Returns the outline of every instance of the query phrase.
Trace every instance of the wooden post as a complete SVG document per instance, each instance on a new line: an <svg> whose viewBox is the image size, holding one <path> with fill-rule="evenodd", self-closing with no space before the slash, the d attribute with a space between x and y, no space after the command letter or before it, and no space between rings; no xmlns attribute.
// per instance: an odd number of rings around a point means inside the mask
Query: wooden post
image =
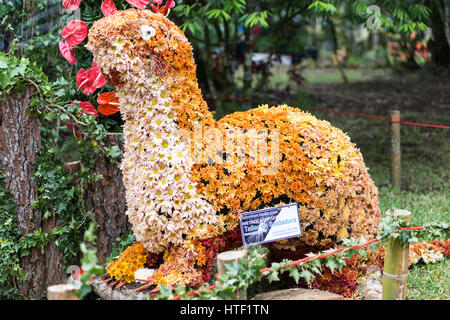
<svg viewBox="0 0 450 320"><path fill-rule="evenodd" d="M400 134L400 110L389 110L390 125L391 147L391 184L399 189L401 188L401 157Z"/></svg>
<svg viewBox="0 0 450 320"><path fill-rule="evenodd" d="M232 264L234 262L238 262L243 259L247 258L247 250L236 250L232 251L227 251L222 253L217 256L217 266L219 275L227 272L227 270L225 266L228 264ZM238 292L237 291L235 298L232 300L245 300L247 299L247 295L246 290L242 290Z"/></svg>
<svg viewBox="0 0 450 320"><path fill-rule="evenodd" d="M394 239L392 238L388 240L385 255L382 285L382 300L405 300L407 291L407 281L409 261L409 242L402 243L399 238ZM400 217L409 222L411 213L406 210L396 210L391 214L395 217ZM390 215L390 212L386 213Z"/></svg>
<svg viewBox="0 0 450 320"><path fill-rule="evenodd" d="M79 300L77 296L76 295L77 289L71 285L69 284L60 284L58 285L54 285L47 287L47 299L50 300Z"/></svg>

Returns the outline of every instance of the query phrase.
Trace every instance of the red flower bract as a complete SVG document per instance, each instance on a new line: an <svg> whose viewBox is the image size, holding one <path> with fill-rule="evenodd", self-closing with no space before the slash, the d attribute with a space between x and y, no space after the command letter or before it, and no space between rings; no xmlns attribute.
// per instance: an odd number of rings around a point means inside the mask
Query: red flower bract
<svg viewBox="0 0 450 320"><path fill-rule="evenodd" d="M116 96L116 91L111 91L113 92L104 92L98 96L97 101L99 104L98 108L98 112L106 116L112 115L118 112L119 110L119 100Z"/></svg>
<svg viewBox="0 0 450 320"><path fill-rule="evenodd" d="M80 5L81 4L81 0L63 0L62 5L69 11L73 11L77 9Z"/></svg>
<svg viewBox="0 0 450 320"><path fill-rule="evenodd" d="M95 62L94 62L90 68L86 69L81 69L77 72L76 77L76 81L78 85L79 89L83 89L83 92L87 95L94 93L96 89L103 87L107 82L105 78L102 75L100 69Z"/></svg>
<svg viewBox="0 0 450 320"><path fill-rule="evenodd" d="M59 43L59 48L62 55L66 60L73 64L75 64L77 61L75 57L74 58L74 53L75 49L70 47L67 43L62 40Z"/></svg>
<svg viewBox="0 0 450 320"><path fill-rule="evenodd" d="M67 44L72 47L73 46L77 45L84 41L87 35L88 29L88 27L86 23L82 21L78 20L71 20L66 26L63 30L62 32L62 36L66 41Z"/></svg>
<svg viewBox="0 0 450 320"><path fill-rule="evenodd" d="M165 7L168 9L170 9L174 8L175 4L175 1L173 0L167 0Z"/></svg>
<svg viewBox="0 0 450 320"><path fill-rule="evenodd" d="M98 114L95 108L91 103L84 101L85 102L80 102L80 106L82 109L84 113L92 115L96 118Z"/></svg>
<svg viewBox="0 0 450 320"><path fill-rule="evenodd" d="M151 7L155 13L160 13L164 15L167 15L170 9L171 10L175 5L175 1L173 0L167 0L165 6L161 7L159 6L161 5L163 1L161 0L153 0L154 3L158 5L158 6L153 5L155 4L150 4Z"/></svg>
<svg viewBox="0 0 450 320"><path fill-rule="evenodd" d="M101 8L101 9L105 17L112 15L117 9L113 1L111 0L106 0L102 3Z"/></svg>
<svg viewBox="0 0 450 320"><path fill-rule="evenodd" d="M91 103L86 101L81 101L83 102L79 102L79 104L79 105L85 114L93 115L96 118L98 114L95 108ZM72 105L77 105L78 103L72 103Z"/></svg>
<svg viewBox="0 0 450 320"><path fill-rule="evenodd" d="M150 0L126 0L126 2L138 8L139 9L145 9Z"/></svg>

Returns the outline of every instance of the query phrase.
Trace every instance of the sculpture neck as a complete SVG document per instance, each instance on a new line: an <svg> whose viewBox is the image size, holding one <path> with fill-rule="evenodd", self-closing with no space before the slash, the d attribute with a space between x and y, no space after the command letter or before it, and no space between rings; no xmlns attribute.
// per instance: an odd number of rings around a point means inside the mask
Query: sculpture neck
<svg viewBox="0 0 450 320"><path fill-rule="evenodd" d="M179 115L192 114L192 110L174 109L173 100L167 92L179 92L169 89L158 81L146 78L147 86L134 86L135 90L127 92L120 90L117 94L119 98L121 113L125 121L124 127L125 149L122 164L123 177L126 188L127 214L133 226L133 230L137 240L142 242L146 248L152 252L158 253L167 248L169 243L180 245L186 235L192 231L196 226L215 222L215 212L212 206L205 200L203 195L197 192L197 186L191 179L191 173L194 162L182 137ZM200 113L201 108L197 112L194 105L195 114ZM191 93L190 97L199 93ZM186 109L188 104L183 104Z"/></svg>
<svg viewBox="0 0 450 320"><path fill-rule="evenodd" d="M192 66L186 66L184 69L177 72L178 75L175 82L170 87L168 93L173 102L173 107L177 114L179 128L191 131L192 133L195 122L200 122L203 128L207 127L214 126L215 122L212 114L209 110L207 103L203 98L201 90L199 87L196 75L196 67L192 60Z"/></svg>

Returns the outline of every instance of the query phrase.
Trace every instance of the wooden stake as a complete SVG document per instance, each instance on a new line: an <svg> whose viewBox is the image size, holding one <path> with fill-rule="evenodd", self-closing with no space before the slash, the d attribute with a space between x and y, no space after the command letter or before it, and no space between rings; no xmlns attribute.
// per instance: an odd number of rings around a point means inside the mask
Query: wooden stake
<svg viewBox="0 0 450 320"><path fill-rule="evenodd" d="M54 285L47 287L47 299L50 300L79 300L77 296L76 295L77 289L71 285L69 284L60 284L58 285Z"/></svg>
<svg viewBox="0 0 450 320"><path fill-rule="evenodd" d="M382 285L382 300L405 300L407 291L407 281L409 261L409 242L402 243L399 238L394 239L392 238L388 240L385 255ZM411 213L406 210L396 210L391 214L395 217L400 217L409 222Z"/></svg>
<svg viewBox="0 0 450 320"><path fill-rule="evenodd" d="M391 145L391 182L394 187L401 188L401 157L400 134L400 110L389 110L390 125Z"/></svg>
<svg viewBox="0 0 450 320"><path fill-rule="evenodd" d="M226 266L227 264L231 264L234 262L238 262L243 259L247 258L247 250L236 250L234 251L227 251L222 253L217 256L217 266L219 275L227 272ZM242 290L238 292L237 292L235 297L231 299L233 300L245 300L247 299L247 295L246 290Z"/></svg>

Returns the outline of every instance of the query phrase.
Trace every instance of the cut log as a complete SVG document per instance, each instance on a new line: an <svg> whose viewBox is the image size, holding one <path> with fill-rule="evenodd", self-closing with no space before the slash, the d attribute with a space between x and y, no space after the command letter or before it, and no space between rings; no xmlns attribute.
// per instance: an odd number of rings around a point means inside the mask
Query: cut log
<svg viewBox="0 0 450 320"><path fill-rule="evenodd" d="M53 285L48 287L47 290L47 299L50 300L79 300L77 296L76 295L77 289L74 287L68 284L61 284L57 285Z"/></svg>
<svg viewBox="0 0 450 320"><path fill-rule="evenodd" d="M250 300L345 300L345 297L332 293L325 291L315 290L300 288L290 289L280 290L263 293L257 295Z"/></svg>

